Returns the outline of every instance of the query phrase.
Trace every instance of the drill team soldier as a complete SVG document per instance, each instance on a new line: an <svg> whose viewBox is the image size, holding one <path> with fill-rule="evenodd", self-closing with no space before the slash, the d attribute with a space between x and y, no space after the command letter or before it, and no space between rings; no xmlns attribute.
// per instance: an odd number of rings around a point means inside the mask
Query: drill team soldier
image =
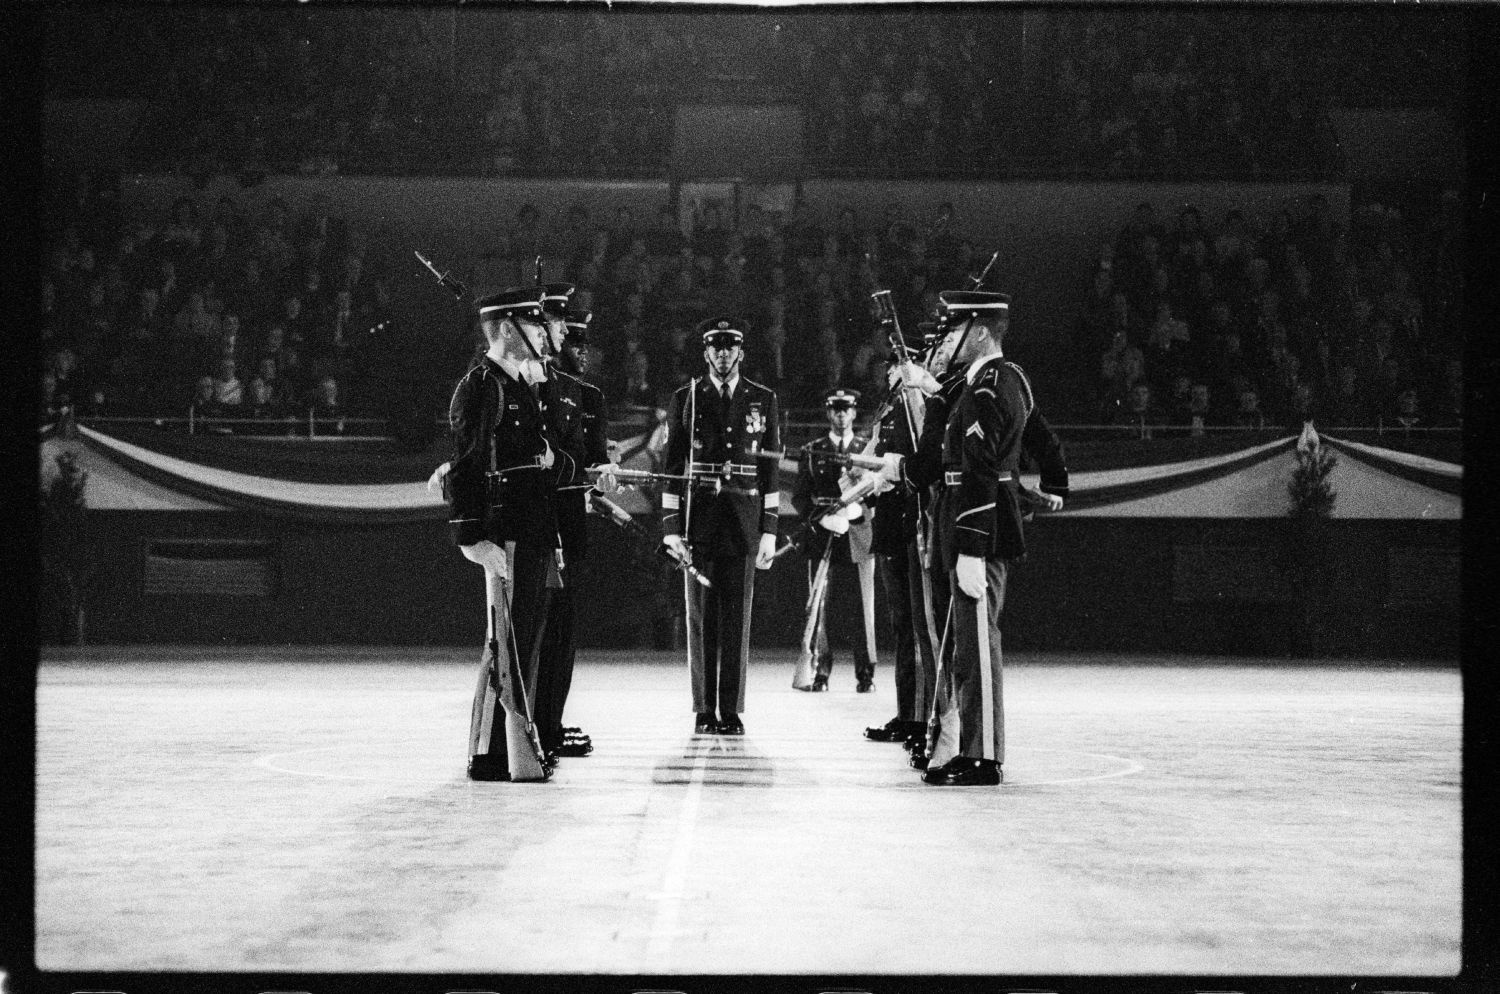
<svg viewBox="0 0 1500 994"><path fill-rule="evenodd" d="M965 342L967 327L960 312L948 310L940 294L939 317L925 366L909 360L893 372L895 383L926 398L919 438L909 455L894 451L885 456L887 478L899 481L907 497L906 539L912 560L909 582L912 623L917 629L919 643L926 645L919 688L921 703L914 708L918 725L909 728L905 744L912 754L912 766L924 770L929 752L929 739L947 709L946 682L938 680L948 646L950 593L949 576L938 552L939 536L934 514L943 487L942 444L948 418L963 388L963 368L954 364L954 351Z"/></svg>
<svg viewBox="0 0 1500 994"><path fill-rule="evenodd" d="M507 290L478 302L479 320L488 347L458 382L449 406L454 451L441 480L451 508L450 533L463 555L484 568L491 602L491 642L503 638L520 671L521 687L507 687L514 700L508 702L481 678L471 728L469 776L477 780L511 780L525 764L513 740L507 743L502 708L514 715L519 702L536 700L538 648L547 586L559 582L552 495L558 482L572 478L576 461L561 446L548 417L547 371L542 359L546 346L539 288ZM496 616L509 617L503 633L496 630ZM522 702L527 724L533 716Z"/></svg>
<svg viewBox="0 0 1500 994"><path fill-rule="evenodd" d="M896 487L878 493L873 500L872 544L886 596L889 624L894 643L897 714L884 725L865 729L864 736L872 741L899 742L924 738L933 686L938 635L931 628L932 609L924 589L921 549L925 547L917 541L917 529L927 511L927 497L908 487ZM922 426L908 425L900 403L889 403L879 425L876 454L908 457L916 451ZM914 387L903 375L903 367L921 353L898 355L893 352L889 360L888 377L891 391ZM917 329L923 333L935 330L934 322L922 322Z"/></svg>
<svg viewBox="0 0 1500 994"><path fill-rule="evenodd" d="M858 590L863 624L859 634L851 638L858 693L868 693L874 690L874 670L877 661L875 631L875 560L871 550L871 521L864 504L856 502L841 510L823 514L807 545L809 585L824 554L829 555L828 598L837 590ZM831 431L805 445L792 495L792 504L805 521L817 509L837 506L849 475L838 462L826 456L862 453L869 439L853 431L859 392L840 389L829 392L824 402ZM822 600L823 623L816 626L816 670L809 690L826 691L833 661L828 632L829 620L843 621L848 615L841 611L828 612L826 598Z"/></svg>
<svg viewBox="0 0 1500 994"><path fill-rule="evenodd" d="M957 753L938 766L934 757L923 776L924 783L937 786L994 785L1003 780L1004 738L1000 620L1009 565L1025 557L1022 501L1058 510L1068 485L1059 442L1039 414L1029 381L1021 368L1003 358L1003 340L1009 326L1009 298L1002 294L956 290L939 296L952 317L962 317L964 335L954 354L955 367L963 369L963 389L947 419L942 450L945 483L936 508L941 564L950 571L951 596L950 635L953 706L943 731L954 733ZM1020 458L1024 447L1042 466L1043 491L1023 491L1019 481Z"/></svg>
<svg viewBox="0 0 1500 994"><path fill-rule="evenodd" d="M742 735L755 569L770 568L776 549L779 509L778 460L760 457L761 450L780 451L779 416L775 392L739 374L744 355L742 325L730 318L712 318L698 325L708 370L675 392L669 410L664 472L684 478L662 492L664 546L679 560L693 564L713 582L707 589L684 575L687 616L687 649L697 734Z"/></svg>
<svg viewBox="0 0 1500 994"><path fill-rule="evenodd" d="M575 349L569 347L569 337L584 335L591 315L571 307L573 284L551 283L543 286L542 306L549 347L548 414L553 433L573 461L574 469L568 478L559 481L552 499L565 568L565 582L550 597L542 638L535 714L541 742L549 757L589 755L593 749L591 739L576 727L563 727L562 719L576 660L574 586L566 581L568 575L576 576L587 552L587 492L595 486L584 470L591 467L608 467L607 413L601 390L582 379ZM608 472L599 475L599 487L609 493L617 489Z"/></svg>

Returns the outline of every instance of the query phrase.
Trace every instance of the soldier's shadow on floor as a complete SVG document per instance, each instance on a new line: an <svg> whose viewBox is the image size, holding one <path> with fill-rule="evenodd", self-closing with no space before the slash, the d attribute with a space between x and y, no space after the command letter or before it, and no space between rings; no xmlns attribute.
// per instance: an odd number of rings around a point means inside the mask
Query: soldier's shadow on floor
<svg viewBox="0 0 1500 994"><path fill-rule="evenodd" d="M686 737L680 750L653 764L652 781L659 784L688 784L696 780L706 784L753 787L770 787L776 780L776 762L745 737L694 734Z"/></svg>

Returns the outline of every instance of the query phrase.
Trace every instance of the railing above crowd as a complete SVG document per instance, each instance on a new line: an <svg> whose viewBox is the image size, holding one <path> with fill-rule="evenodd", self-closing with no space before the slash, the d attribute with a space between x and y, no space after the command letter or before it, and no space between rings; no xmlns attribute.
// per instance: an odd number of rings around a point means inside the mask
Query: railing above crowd
<svg viewBox="0 0 1500 994"><path fill-rule="evenodd" d="M311 410L303 415L284 415L268 418L250 418L201 415L191 408L178 416L88 417L79 422L107 434L114 427L147 428L191 435L330 442L396 442L399 436L389 418L348 416L324 417ZM1105 424L1069 423L1051 425L1064 441L1152 440L1167 438L1261 436L1269 432L1284 435L1293 430L1270 422L1260 425ZM1373 425L1316 425L1317 430L1348 439L1453 444L1462 441L1461 427L1402 424L1394 422ZM632 407L614 413L609 432L616 441L634 437L642 442L663 420L666 412L648 407ZM796 409L782 412L781 436L789 447L801 445L827 431L827 419L816 409ZM445 419L434 419L433 427L439 434L447 428Z"/></svg>

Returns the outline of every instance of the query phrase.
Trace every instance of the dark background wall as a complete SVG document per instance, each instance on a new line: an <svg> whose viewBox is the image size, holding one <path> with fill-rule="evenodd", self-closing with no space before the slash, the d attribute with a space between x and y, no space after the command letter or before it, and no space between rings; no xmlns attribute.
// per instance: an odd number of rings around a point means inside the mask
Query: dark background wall
<svg viewBox="0 0 1500 994"><path fill-rule="evenodd" d="M1282 519L1127 519L1063 516L1035 522L1029 532L1032 556L1013 570L1004 623L1006 645L1015 649L1263 655L1456 658L1458 652L1460 523L1456 522L1333 520L1314 538L1327 578L1309 601L1294 585L1290 525ZM443 521L386 527L311 526L244 513L91 512L88 535L94 564L87 578L85 641L97 643L466 645L482 638L483 596L477 569L452 551ZM672 646L670 618L682 602L680 579L646 559L643 573L623 533L595 520L591 560L575 573L581 644L590 647ZM153 542L234 539L261 543L268 594L149 594L143 590ZM807 576L802 562L791 555L759 578L753 634L757 646L794 646L800 637Z"/></svg>

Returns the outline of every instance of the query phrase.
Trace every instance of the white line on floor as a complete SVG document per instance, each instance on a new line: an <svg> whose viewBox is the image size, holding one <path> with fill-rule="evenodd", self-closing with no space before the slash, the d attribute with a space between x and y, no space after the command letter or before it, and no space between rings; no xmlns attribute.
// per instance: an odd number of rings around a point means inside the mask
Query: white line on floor
<svg viewBox="0 0 1500 994"><path fill-rule="evenodd" d="M659 897L660 901L646 950L647 958L658 965L670 950L673 936L679 934L678 921L701 798L707 764L705 757L699 757L695 763L678 817L676 837Z"/></svg>

